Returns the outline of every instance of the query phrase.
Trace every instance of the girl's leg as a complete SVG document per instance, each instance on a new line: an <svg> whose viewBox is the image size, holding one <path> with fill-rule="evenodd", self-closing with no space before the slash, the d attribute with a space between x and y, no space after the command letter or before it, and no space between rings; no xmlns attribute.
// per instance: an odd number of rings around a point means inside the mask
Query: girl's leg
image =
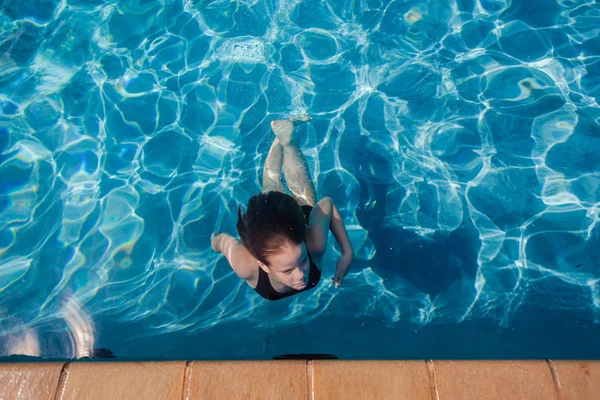
<svg viewBox="0 0 600 400"><path fill-rule="evenodd" d="M281 176L283 161L283 149L277 137L272 144L265 163L263 174L262 191L265 192L274 191L285 192L281 180Z"/></svg>
<svg viewBox="0 0 600 400"><path fill-rule="evenodd" d="M288 188L293 193L300 205L307 205L314 206L316 203L316 196L315 191L306 160L293 134L294 130L294 125L292 121L286 120L277 120L271 122L271 126L278 139L280 145L283 149L283 170Z"/></svg>

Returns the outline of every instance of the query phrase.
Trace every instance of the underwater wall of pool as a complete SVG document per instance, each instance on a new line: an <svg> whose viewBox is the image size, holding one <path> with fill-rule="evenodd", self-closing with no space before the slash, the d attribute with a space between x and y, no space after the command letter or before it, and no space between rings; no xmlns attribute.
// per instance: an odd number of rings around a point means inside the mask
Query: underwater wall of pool
<svg viewBox="0 0 600 400"><path fill-rule="evenodd" d="M1 0L0 5L0 360L63 359L114 357L118 360L302 358L306 355L352 359L493 358L600 358L600 3L587 0L450 0L446 1L334 0L136 0ZM329 195L340 211L355 251L355 259L343 285L336 289L331 279L340 253L332 237L322 265L323 278L315 289L278 301L266 301L234 273L224 256L211 250L211 233L220 231L236 236L237 209L260 191L264 161L274 136L269 122L305 114L313 119L297 128L319 199Z"/></svg>

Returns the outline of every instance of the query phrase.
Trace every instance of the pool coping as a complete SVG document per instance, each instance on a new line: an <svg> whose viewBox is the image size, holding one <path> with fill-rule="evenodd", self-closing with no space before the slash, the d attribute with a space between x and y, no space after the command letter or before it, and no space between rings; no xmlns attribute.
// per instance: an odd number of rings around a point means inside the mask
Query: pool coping
<svg viewBox="0 0 600 400"><path fill-rule="evenodd" d="M591 399L600 393L600 361L587 360L385 360L273 360L269 361L206 361L126 362L104 361L29 363L0 363L0 398L61 400L66 399L175 399L179 400L248 398L283 399L415 399L541 399Z"/></svg>

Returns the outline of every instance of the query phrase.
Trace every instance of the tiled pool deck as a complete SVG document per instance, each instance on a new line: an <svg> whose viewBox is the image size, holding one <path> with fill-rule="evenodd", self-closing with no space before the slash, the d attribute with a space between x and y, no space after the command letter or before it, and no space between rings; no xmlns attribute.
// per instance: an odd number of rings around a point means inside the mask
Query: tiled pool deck
<svg viewBox="0 0 600 400"><path fill-rule="evenodd" d="M65 399L157 399L161 400L180 399L299 399L413 399L478 399L539 400L600 399L600 361L351 361L325 360L299 361L193 361L121 363L110 362L38 363L0 364L0 399L60 400Z"/></svg>

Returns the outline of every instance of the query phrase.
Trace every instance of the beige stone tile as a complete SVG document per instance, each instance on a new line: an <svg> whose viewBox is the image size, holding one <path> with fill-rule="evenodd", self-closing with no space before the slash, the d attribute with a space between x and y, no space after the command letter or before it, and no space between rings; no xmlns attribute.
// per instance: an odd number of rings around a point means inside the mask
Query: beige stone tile
<svg viewBox="0 0 600 400"><path fill-rule="evenodd" d="M186 395L183 399L198 400L233 400L237 399L300 400L306 400L307 396L306 365L305 361L298 360L286 361L241 361L237 362L227 361L219 362L194 361L190 366L189 375L186 381Z"/></svg>
<svg viewBox="0 0 600 400"><path fill-rule="evenodd" d="M160 400L180 400L182 396L186 361L179 362L149 362L129 363L105 362L101 363L95 362L85 362L71 364L68 370L64 389L57 398L63 400L94 400L119 399L130 400L138 399L149 400L153 399Z"/></svg>
<svg viewBox="0 0 600 400"><path fill-rule="evenodd" d="M545 361L433 361L437 390L440 400L450 399L471 400L545 400L558 399L549 364Z"/></svg>
<svg viewBox="0 0 600 400"><path fill-rule="evenodd" d="M561 392L563 400L580 400L600 399L600 361L553 361L550 362L554 369L557 382Z"/></svg>
<svg viewBox="0 0 600 400"><path fill-rule="evenodd" d="M420 360L416 361L352 361L316 360L309 367L308 373L309 385L309 399L322 400L351 400L355 399L366 400L372 399L376 400L393 399L427 400L431 399L431 392L426 363Z"/></svg>
<svg viewBox="0 0 600 400"><path fill-rule="evenodd" d="M54 399L63 363L18 363L12 364L4 363L0 365L0 399L22 399L27 400L31 399L48 400Z"/></svg>

